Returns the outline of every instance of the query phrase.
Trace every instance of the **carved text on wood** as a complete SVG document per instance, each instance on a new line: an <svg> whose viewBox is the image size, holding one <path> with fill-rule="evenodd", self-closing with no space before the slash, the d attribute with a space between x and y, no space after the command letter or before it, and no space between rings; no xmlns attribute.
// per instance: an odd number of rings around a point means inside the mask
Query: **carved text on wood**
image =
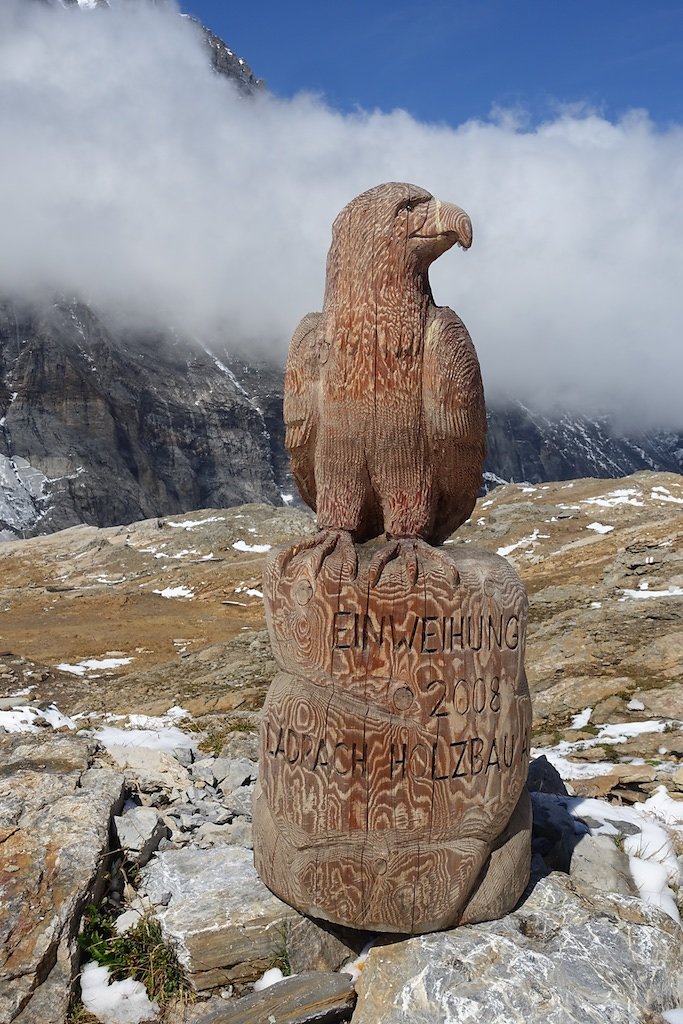
<svg viewBox="0 0 683 1024"><path fill-rule="evenodd" d="M376 589L367 587L370 552L362 552L358 578L343 581L343 557L331 554L316 577L313 555L308 551L288 563L278 554L268 563L264 594L275 655L281 670L268 693L262 727L261 781L255 809L256 855L259 874L278 895L311 915L359 928L413 933L442 928L465 920L498 917L515 903L528 878L530 821L525 784L529 755L530 704L523 663L527 598L514 572L502 558L461 548L452 554L423 547L417 586L410 588L401 562L389 562Z"/></svg>

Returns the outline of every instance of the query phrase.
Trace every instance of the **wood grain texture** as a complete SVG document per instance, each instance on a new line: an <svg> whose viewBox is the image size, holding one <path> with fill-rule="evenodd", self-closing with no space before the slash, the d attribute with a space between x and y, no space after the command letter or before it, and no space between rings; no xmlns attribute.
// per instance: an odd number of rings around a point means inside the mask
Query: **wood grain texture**
<svg viewBox="0 0 683 1024"><path fill-rule="evenodd" d="M486 418L479 364L467 330L453 311L434 305L428 278L429 264L454 244L469 248L473 232L466 212L413 185L390 183L361 194L343 209L333 225L322 313L308 313L293 335L286 369L284 413L293 474L304 500L316 511L320 533L270 557L265 571L264 596L269 633L279 669L264 706L260 777L254 804L254 847L257 870L272 891L303 912L357 929L417 933L499 916L514 905L529 880L531 814L526 782L531 714L523 657L528 603L519 579L505 560L483 552L434 550L471 514L480 488L485 449ZM385 532L389 541L377 551L354 546Z"/></svg>
<svg viewBox="0 0 683 1024"><path fill-rule="evenodd" d="M319 527L345 529L360 541L380 535L421 538L439 544L469 517L479 491L485 452L486 423L483 390L476 354L466 328L454 312L434 304L428 278L429 264L456 243L468 249L473 231L466 212L411 184L389 183L364 192L345 207L334 222L322 312L306 315L292 337L286 371L284 413L292 470L302 497L317 513Z"/></svg>
<svg viewBox="0 0 683 1024"><path fill-rule="evenodd" d="M268 625L279 670L265 702L261 739L261 769L254 810L254 845L257 871L276 894L305 913L356 928L403 933L417 933L500 916L515 904L528 881L530 854L530 809L526 789L531 711L524 666L527 602L523 587L510 565L498 556L461 547L449 551L420 544L414 584L402 558L389 561L375 587L367 579L374 551L359 547L358 575L352 579L343 550L333 550L320 564L315 550L275 552L267 562L263 589Z"/></svg>

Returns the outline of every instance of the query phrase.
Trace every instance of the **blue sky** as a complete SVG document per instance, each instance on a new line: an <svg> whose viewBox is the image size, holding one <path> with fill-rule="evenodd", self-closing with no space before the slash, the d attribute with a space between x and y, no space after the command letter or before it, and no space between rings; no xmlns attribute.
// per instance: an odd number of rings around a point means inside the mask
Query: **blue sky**
<svg viewBox="0 0 683 1024"><path fill-rule="evenodd" d="M456 124L471 117L486 118L494 105L524 108L534 123L554 114L558 104L588 103L612 121L633 107L645 108L661 127L683 120L683 3L679 0L423 0L419 3L402 0L349 0L345 3L307 0L290 3L272 0L249 4L210 0L180 0L183 10L195 15L246 59L275 95L290 96L301 90L319 91L336 110L405 108L418 119Z"/></svg>

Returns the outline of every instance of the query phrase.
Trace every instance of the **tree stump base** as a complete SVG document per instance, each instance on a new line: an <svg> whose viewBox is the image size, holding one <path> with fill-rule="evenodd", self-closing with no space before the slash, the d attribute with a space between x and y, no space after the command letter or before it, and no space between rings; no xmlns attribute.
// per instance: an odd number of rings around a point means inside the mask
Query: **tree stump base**
<svg viewBox="0 0 683 1024"><path fill-rule="evenodd" d="M278 896L305 914L357 929L414 934L500 917L516 904L529 878L531 813L526 787L531 710L524 665L527 599L519 577L502 557L460 545L449 550L404 542L401 553L386 565L378 582L370 586L368 569L377 544L355 549L360 559L356 578L343 545L322 560L316 547L291 557L292 549L272 553L265 570L264 597L271 641L279 670L267 694L261 731L260 778L255 799L253 827L256 868L264 882ZM412 572L407 550L417 552L418 574Z"/></svg>

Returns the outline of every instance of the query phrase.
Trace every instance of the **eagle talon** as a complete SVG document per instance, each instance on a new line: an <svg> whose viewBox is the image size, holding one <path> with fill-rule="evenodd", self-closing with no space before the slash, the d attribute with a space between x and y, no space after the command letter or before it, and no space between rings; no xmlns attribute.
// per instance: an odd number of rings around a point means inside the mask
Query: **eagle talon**
<svg viewBox="0 0 683 1024"><path fill-rule="evenodd" d="M376 587L379 583L384 570L390 562L398 558L403 560L409 590L416 586L419 573L418 547L422 542L416 538L391 538L387 544L374 555L368 570L368 580L371 587Z"/></svg>
<svg viewBox="0 0 683 1024"><path fill-rule="evenodd" d="M311 552L313 556L312 573L314 580L321 574L325 559L336 551L341 557L344 566L349 568L344 577L353 580L357 577L358 564L356 552L350 535L346 530L324 528L313 537L298 542L288 549L281 558L280 567L281 575L285 572L288 566L298 557L307 552Z"/></svg>

